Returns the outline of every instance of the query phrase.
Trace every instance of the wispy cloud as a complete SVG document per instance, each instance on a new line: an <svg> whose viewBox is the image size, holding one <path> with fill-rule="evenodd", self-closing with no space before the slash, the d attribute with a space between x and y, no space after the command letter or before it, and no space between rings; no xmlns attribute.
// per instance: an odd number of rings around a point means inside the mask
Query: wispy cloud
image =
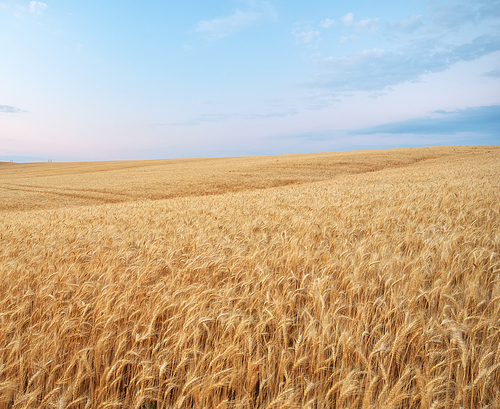
<svg viewBox="0 0 500 409"><path fill-rule="evenodd" d="M48 6L46 3L34 1L31 1L29 7L30 13L37 14L41 14L44 10L48 8Z"/></svg>
<svg viewBox="0 0 500 409"><path fill-rule="evenodd" d="M219 114L203 114L199 116L189 120L181 122L168 124L161 123L157 124L150 124L150 126L155 128L162 127L169 125L178 126L197 126L206 123L215 123L222 122L236 118L243 118L252 120L255 119L262 119L277 118L291 116L298 114L298 112L295 108L283 111L276 111L264 112L256 114L245 115L233 114L230 113L226 114L223 113Z"/></svg>
<svg viewBox="0 0 500 409"><path fill-rule="evenodd" d="M343 16L342 17L342 21L344 24L344 25L348 26L352 25L352 24L354 20L354 15L351 11Z"/></svg>
<svg viewBox="0 0 500 409"><path fill-rule="evenodd" d="M166 123L151 123L146 125L148 129L160 129L165 127L169 125Z"/></svg>
<svg viewBox="0 0 500 409"><path fill-rule="evenodd" d="M373 92L369 94L368 93L368 97L374 99L376 99L383 96L388 95L386 92Z"/></svg>
<svg viewBox="0 0 500 409"><path fill-rule="evenodd" d="M341 101L338 96L328 93L317 93L317 94L301 98L307 103L306 108L309 110L319 110L333 105Z"/></svg>
<svg viewBox="0 0 500 409"><path fill-rule="evenodd" d="M431 40L411 47L403 48L397 51L390 51L376 48L369 50L364 50L345 57L330 57L321 61L327 70L314 85L329 88L338 91L351 91L358 90L371 91L382 90L389 86L409 81L417 81L423 74L443 71L460 61L470 61L490 53L500 50L500 36L482 35L474 39L470 42L454 46L444 44L437 44Z"/></svg>
<svg viewBox="0 0 500 409"><path fill-rule="evenodd" d="M364 17L358 20L352 12L345 14L338 20L344 25L342 35L336 38L339 44L355 41L358 45L373 44L374 40L379 40L379 47L360 49L347 55L341 53L349 47L337 47L330 57L321 56L320 51L312 57L318 68L315 74L315 79L310 82L311 87L325 88L336 94L355 91L386 91L388 87L406 82L419 82L424 74L441 72L462 61L471 61L500 50L500 0L454 0L445 4L438 2L431 4L424 15L412 14L400 20L386 20L376 17ZM294 35L299 42L317 46L319 42L313 43L315 38L320 39L320 32L308 27L294 30ZM495 78L499 76L498 70L492 70L483 75ZM319 24L323 27L329 26L335 20L325 19ZM322 40L321 45L335 39L330 37L326 40ZM372 35L378 33L377 37Z"/></svg>
<svg viewBox="0 0 500 409"><path fill-rule="evenodd" d="M267 1L247 0L241 2L246 5L246 10L243 11L238 9L232 14L227 16L219 17L208 20L203 20L199 22L196 28L196 31L204 34L208 39L213 40L220 39L228 36L233 33L246 29L256 24L266 18L272 20L276 18L276 14L272 6Z"/></svg>
<svg viewBox="0 0 500 409"><path fill-rule="evenodd" d="M371 19L373 18L364 18L354 23L354 27L359 31L364 31L372 33L376 31L378 29L379 21L381 21L377 18Z"/></svg>
<svg viewBox="0 0 500 409"><path fill-rule="evenodd" d="M336 148L346 145L351 149L354 147L367 149L386 147L445 145L467 143L487 144L497 144L500 140L500 104L491 106L482 106L450 111L433 111L433 117L416 118L404 121L387 123L373 127L346 131L338 130L326 130L285 135L274 138L292 140L297 139L306 140L311 143L325 141L334 141Z"/></svg>
<svg viewBox="0 0 500 409"><path fill-rule="evenodd" d="M297 28L293 30L293 34L295 38L297 41L305 44L309 44L310 43L314 40L318 40L320 36L320 32L312 29L309 27L304 27L302 28Z"/></svg>
<svg viewBox="0 0 500 409"><path fill-rule="evenodd" d="M249 12L244 12L237 10L235 13L229 16L217 18L210 20L204 20L199 23L196 29L197 32L200 32L205 34L208 39L218 39L223 38L237 31L250 27L262 19L262 14L260 13L248 11Z"/></svg>
<svg viewBox="0 0 500 409"><path fill-rule="evenodd" d="M327 130L322 131L317 131L305 132L275 136L270 139L281 140L292 140L297 139L302 140L306 140L310 142L316 142L332 140L336 139L345 138L345 134L343 131Z"/></svg>
<svg viewBox="0 0 500 409"><path fill-rule="evenodd" d="M485 19L500 18L500 2L497 0L465 0L459 1L455 0L447 4L436 6L433 10L431 17L432 22L436 25L447 29L456 30L463 26L473 24Z"/></svg>
<svg viewBox="0 0 500 409"><path fill-rule="evenodd" d="M422 17L419 15L410 15L409 17L404 19L393 21L387 21L387 28L391 33L395 33L412 34L424 25Z"/></svg>
<svg viewBox="0 0 500 409"><path fill-rule="evenodd" d="M483 5L479 8L478 12L481 17L489 18L496 17L496 18L500 17L500 1L496 0L481 0L477 2Z"/></svg>
<svg viewBox="0 0 500 409"><path fill-rule="evenodd" d="M11 113L13 114L27 112L27 111L11 106L5 105L0 105L0 113Z"/></svg>
<svg viewBox="0 0 500 409"><path fill-rule="evenodd" d="M327 28L331 27L331 26L336 24L336 21L332 19L326 18L320 22L320 25L325 28Z"/></svg>
<svg viewBox="0 0 500 409"><path fill-rule="evenodd" d="M205 123L222 122L235 117L235 114L202 114L197 117L187 121L175 123L170 124L172 125L177 126L196 126Z"/></svg>
<svg viewBox="0 0 500 409"><path fill-rule="evenodd" d="M295 109L289 109L291 110L276 112L272 112L257 114L249 116L250 119L259 119L274 118L291 116L299 114L297 113L299 112Z"/></svg>
<svg viewBox="0 0 500 409"><path fill-rule="evenodd" d="M237 0L241 3L246 5L250 10L257 11L261 12L265 17L271 20L275 20L277 17L277 13L274 7L270 1L266 0Z"/></svg>
<svg viewBox="0 0 500 409"><path fill-rule="evenodd" d="M417 118L404 121L395 122L384 124L369 128L348 131L348 134L353 135L392 134L427 134L432 135L443 134L450 135L468 132L476 133L479 135L489 135L496 136L500 142L500 105L473 107L452 111L433 111L437 117Z"/></svg>
<svg viewBox="0 0 500 409"><path fill-rule="evenodd" d="M359 31L364 31L373 32L377 30L379 22L379 18L363 18L355 22L354 15L351 11L340 18L342 22L346 27L352 27Z"/></svg>
<svg viewBox="0 0 500 409"><path fill-rule="evenodd" d="M483 76L495 78L500 78L500 68L498 68L491 71L489 71L484 73Z"/></svg>
<svg viewBox="0 0 500 409"><path fill-rule="evenodd" d="M339 37L339 42L340 44L344 43L348 41L355 41L359 39L359 37L352 35L350 36L343 36Z"/></svg>

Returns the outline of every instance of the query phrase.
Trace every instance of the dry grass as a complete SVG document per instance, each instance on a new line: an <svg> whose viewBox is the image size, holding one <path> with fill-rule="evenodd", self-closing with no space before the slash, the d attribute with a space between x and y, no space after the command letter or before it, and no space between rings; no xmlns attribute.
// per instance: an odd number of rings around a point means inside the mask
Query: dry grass
<svg viewBox="0 0 500 409"><path fill-rule="evenodd" d="M137 200L150 197L133 184L141 178L139 166L84 174L57 173L66 165L46 164L55 175L39 177L34 164L29 178L13 177L2 184L80 189L109 189L109 199L122 188L128 197L120 203L77 207L78 200L56 205L45 192L32 193L34 198L46 197L41 210L15 211L7 205L0 215L0 408L293 408L500 408L500 147L442 148L283 157L284 166L271 167L273 158L250 158L263 167L252 171L249 184L242 187L244 159L192 161L183 175L181 163L177 169L180 180L170 180L173 199ZM205 186L209 167L219 171L217 181L223 194L195 197L195 181L203 195L214 192ZM293 174L298 184L255 190L269 185L280 185ZM172 163L151 164L164 172ZM18 205L22 209L37 206L27 201ZM181 185L191 180L194 184L184 191ZM148 179L144 184L156 192L154 184Z"/></svg>

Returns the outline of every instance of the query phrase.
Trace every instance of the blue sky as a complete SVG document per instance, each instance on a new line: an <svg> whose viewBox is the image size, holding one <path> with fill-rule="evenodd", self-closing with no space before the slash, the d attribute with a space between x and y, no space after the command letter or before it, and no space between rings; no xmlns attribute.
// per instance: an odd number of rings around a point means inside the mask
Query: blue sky
<svg viewBox="0 0 500 409"><path fill-rule="evenodd" d="M0 0L0 160L28 161L49 159L58 161L136 159L257 155L417 146L469 144L498 144L500 140L500 0L418 1L367 1L223 0L143 1L98 1L48 0L40 1Z"/></svg>

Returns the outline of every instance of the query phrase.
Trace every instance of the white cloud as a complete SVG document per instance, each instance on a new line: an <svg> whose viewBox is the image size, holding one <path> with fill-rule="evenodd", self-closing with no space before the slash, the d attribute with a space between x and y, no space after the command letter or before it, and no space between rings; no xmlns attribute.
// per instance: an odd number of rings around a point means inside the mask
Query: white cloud
<svg viewBox="0 0 500 409"><path fill-rule="evenodd" d="M197 126L203 123L213 123L226 121L235 117L235 114L202 114L195 118L183 122L173 123L169 125L178 126Z"/></svg>
<svg viewBox="0 0 500 409"><path fill-rule="evenodd" d="M354 23L355 28L360 31L364 31L372 33L376 31L378 29L379 19L377 18L372 19L370 18L360 19L359 21Z"/></svg>
<svg viewBox="0 0 500 409"><path fill-rule="evenodd" d="M319 31L309 30L305 29L307 30L294 30L293 34L297 40L306 44L310 43L313 40L319 37L320 33Z"/></svg>
<svg viewBox="0 0 500 409"><path fill-rule="evenodd" d="M264 19L272 21L276 21L277 15L273 7L268 1L260 0L240 0L238 1L246 6L246 10L237 10L229 16L219 17L209 20L204 20L198 23L195 31L203 33L210 39L218 39L223 38L233 33L249 27Z"/></svg>
<svg viewBox="0 0 500 409"><path fill-rule="evenodd" d="M455 45L433 39L410 46L402 47L396 50L384 50L376 48L355 53L342 57L330 57L322 61L326 71L319 76L315 86L330 89L336 92L353 91L380 91L397 84L419 81L422 75L432 73L442 72L460 61L472 61L489 54L500 51L500 35L481 35L468 42Z"/></svg>
<svg viewBox="0 0 500 409"><path fill-rule="evenodd" d="M369 94L368 93L368 97L374 99L384 96L389 94L385 92L373 92Z"/></svg>
<svg viewBox="0 0 500 409"><path fill-rule="evenodd" d="M397 21L392 21L388 22L388 29L398 32L409 34L413 33L419 28L423 25L422 19L420 15L412 15L407 18Z"/></svg>
<svg viewBox="0 0 500 409"><path fill-rule="evenodd" d="M262 19L263 15L260 13L250 11L248 12L244 12L237 10L235 13L229 16L217 18L210 20L204 20L199 23L196 29L197 32L205 33L206 36L211 39L219 39L227 36L234 32L250 27Z"/></svg>
<svg viewBox="0 0 500 409"><path fill-rule="evenodd" d="M459 134L465 132L475 132L477 136L490 135L496 136L500 122L500 105L492 105L490 106L479 106L451 111L438 110L432 113L440 115L435 118L423 117L425 118L416 118L403 121L388 123L369 128L350 131L349 134L353 135L366 134L377 134L381 133L390 134L428 134L432 135L441 134Z"/></svg>
<svg viewBox="0 0 500 409"><path fill-rule="evenodd" d="M354 20L354 15L351 11L350 13L348 13L342 17L342 22L347 26L353 25L352 24Z"/></svg>
<svg viewBox="0 0 500 409"><path fill-rule="evenodd" d="M4 113L13 114L18 113L27 112L27 111L20 109L16 107L5 105L0 105L0 113Z"/></svg>
<svg viewBox="0 0 500 409"><path fill-rule="evenodd" d="M369 25L372 20L369 18L365 18L367 19L363 19L356 23L356 26L359 28L364 28Z"/></svg>
<svg viewBox="0 0 500 409"><path fill-rule="evenodd" d="M277 14L273 6L269 1L261 0L239 0L248 6L250 10L259 12L271 20L276 20Z"/></svg>
<svg viewBox="0 0 500 409"><path fill-rule="evenodd" d="M363 31L367 31L372 32L376 31L378 24L380 19L378 18L370 19L372 18L365 18L358 21L354 21L354 14L351 12L344 15L341 19L344 25L348 27L353 26L358 30Z"/></svg>
<svg viewBox="0 0 500 409"><path fill-rule="evenodd" d="M30 4L30 11L31 13L40 14L47 8L48 8L48 5L46 3L34 1L31 1Z"/></svg>
<svg viewBox="0 0 500 409"><path fill-rule="evenodd" d="M298 111L293 108L286 111L274 112L268 112L259 114L251 115L250 114L249 119L258 119L277 118L281 118L289 116L293 116L298 114Z"/></svg>
<svg viewBox="0 0 500 409"><path fill-rule="evenodd" d="M478 14L473 6L472 2L457 2L455 1L448 4L438 7L433 14L432 18L439 26L450 29L457 28L465 24L468 24L477 20Z"/></svg>
<svg viewBox="0 0 500 409"><path fill-rule="evenodd" d="M320 25L325 28L327 28L335 24L336 24L336 22L335 20L326 18L320 22Z"/></svg>
<svg viewBox="0 0 500 409"><path fill-rule="evenodd" d="M498 68L491 71L484 73L483 76L494 78L500 78L500 68Z"/></svg>
<svg viewBox="0 0 500 409"><path fill-rule="evenodd" d="M358 40L358 37L357 37L353 35L349 36L341 36L339 39L339 43L341 44L349 40L351 41L355 41Z"/></svg>

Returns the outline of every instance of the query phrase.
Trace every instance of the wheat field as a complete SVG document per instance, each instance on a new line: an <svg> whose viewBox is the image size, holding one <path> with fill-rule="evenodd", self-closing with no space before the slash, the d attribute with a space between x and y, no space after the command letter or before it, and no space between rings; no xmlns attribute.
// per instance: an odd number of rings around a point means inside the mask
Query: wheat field
<svg viewBox="0 0 500 409"><path fill-rule="evenodd" d="M246 158L64 164L0 164L0 408L453 408L500 408L500 146L422 148Z"/></svg>

